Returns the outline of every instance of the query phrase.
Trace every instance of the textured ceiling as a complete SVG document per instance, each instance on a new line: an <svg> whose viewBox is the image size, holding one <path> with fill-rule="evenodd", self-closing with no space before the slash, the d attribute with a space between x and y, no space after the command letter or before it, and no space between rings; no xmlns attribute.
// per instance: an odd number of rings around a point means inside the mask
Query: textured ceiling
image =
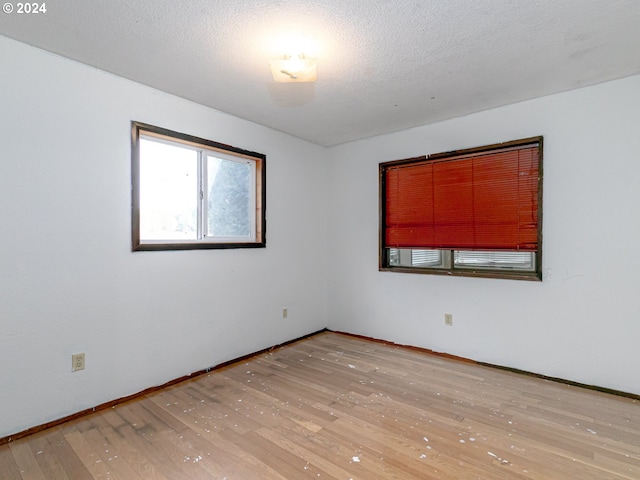
<svg viewBox="0 0 640 480"><path fill-rule="evenodd" d="M442 120L520 101L640 73L640 0L181 0L62 0L47 3L47 13L35 15L0 14L0 34L237 116L327 146ZM311 84L277 84L272 81L268 62L296 50L318 58L318 82Z"/></svg>

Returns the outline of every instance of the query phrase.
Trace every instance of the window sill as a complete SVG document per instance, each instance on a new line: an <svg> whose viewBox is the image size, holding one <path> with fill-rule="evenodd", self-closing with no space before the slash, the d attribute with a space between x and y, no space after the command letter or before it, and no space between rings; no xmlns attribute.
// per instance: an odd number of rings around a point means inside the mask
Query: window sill
<svg viewBox="0 0 640 480"><path fill-rule="evenodd" d="M445 276L468 277L485 278L518 280L535 281L542 281L541 275L537 272L514 272L491 270L486 269L478 270L469 269L465 270L458 269L454 270L448 269L422 268L398 267L379 267L379 271L384 272L436 275Z"/></svg>
<svg viewBox="0 0 640 480"><path fill-rule="evenodd" d="M132 251L153 251L176 250L193 250L216 249L258 248L265 248L267 243L263 242L259 242L243 243L239 242L235 243L224 243L202 242L178 243L144 243L133 246Z"/></svg>

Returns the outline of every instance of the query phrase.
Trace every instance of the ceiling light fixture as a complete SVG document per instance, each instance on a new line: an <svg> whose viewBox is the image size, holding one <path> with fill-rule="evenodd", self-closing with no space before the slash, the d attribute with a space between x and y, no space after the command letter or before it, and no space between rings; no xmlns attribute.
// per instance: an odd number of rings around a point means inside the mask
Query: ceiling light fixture
<svg viewBox="0 0 640 480"><path fill-rule="evenodd" d="M317 58L306 58L303 53L293 55L285 55L284 59L280 60L271 60L270 66L273 77L276 82L312 82L316 80L316 70Z"/></svg>

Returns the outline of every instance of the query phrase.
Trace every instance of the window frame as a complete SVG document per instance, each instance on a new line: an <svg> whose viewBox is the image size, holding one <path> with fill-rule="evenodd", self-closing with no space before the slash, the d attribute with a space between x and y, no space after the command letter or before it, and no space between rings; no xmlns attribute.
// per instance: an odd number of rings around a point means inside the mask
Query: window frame
<svg viewBox="0 0 640 480"><path fill-rule="evenodd" d="M140 122L131 121L131 223L132 251L154 251L177 250L257 248L266 248L266 155L213 141ZM183 145L188 148L200 149L209 152L218 152L226 156L249 160L255 164L255 169L251 179L255 182L255 198L251 198L251 203L255 210L255 221L251 228L256 237L250 241L237 241L225 236L218 240L214 237L192 240L141 240L140 229L141 212L140 207L140 181L141 177L140 160L140 139L145 136L154 138L161 142L165 142L171 145ZM202 200L206 199L208 195L202 192L200 178L203 172L199 170L198 177L198 187Z"/></svg>
<svg viewBox="0 0 640 480"><path fill-rule="evenodd" d="M379 271L470 277L496 278L538 281L542 281L542 212L543 162L543 136L537 136L496 144L452 151L423 156L379 163ZM539 154L538 165L538 194L537 215L538 219L537 232L537 248L534 261L535 267L533 271L500 269L485 267L456 267L453 259L456 251L467 251L447 248L432 249L451 256L449 265L434 267L395 266L391 264L391 258L390 250L394 248L385 246L386 216L386 170L401 165L410 165L415 163L459 157L467 158L474 155L485 154L489 152L538 143ZM427 250L423 248L415 248L412 250ZM501 250L490 250L495 253Z"/></svg>

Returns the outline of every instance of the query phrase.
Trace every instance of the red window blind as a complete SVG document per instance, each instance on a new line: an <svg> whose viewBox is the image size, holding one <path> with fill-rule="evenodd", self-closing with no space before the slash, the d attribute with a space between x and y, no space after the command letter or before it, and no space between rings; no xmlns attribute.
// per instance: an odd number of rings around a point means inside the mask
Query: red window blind
<svg viewBox="0 0 640 480"><path fill-rule="evenodd" d="M537 251L538 245L539 144L530 144L448 157L414 159L405 163L398 163L384 168L384 243L387 248L431 248L440 249Z"/></svg>

